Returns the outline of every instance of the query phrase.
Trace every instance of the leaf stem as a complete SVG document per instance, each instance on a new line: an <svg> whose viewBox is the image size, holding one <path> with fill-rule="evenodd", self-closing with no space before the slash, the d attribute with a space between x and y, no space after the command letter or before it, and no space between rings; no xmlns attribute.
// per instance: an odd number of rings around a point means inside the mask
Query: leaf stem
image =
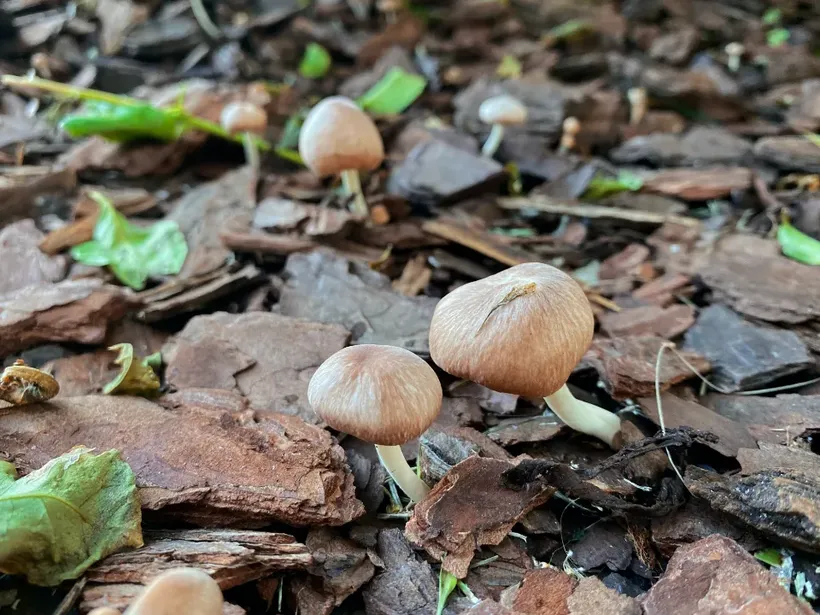
<svg viewBox="0 0 820 615"><path fill-rule="evenodd" d="M80 509L70 502L64 499L54 495L45 493L31 493L25 494L0 496L0 502L9 501L31 499L50 499L58 502L69 508L79 516L85 523L89 523L88 519Z"/></svg>

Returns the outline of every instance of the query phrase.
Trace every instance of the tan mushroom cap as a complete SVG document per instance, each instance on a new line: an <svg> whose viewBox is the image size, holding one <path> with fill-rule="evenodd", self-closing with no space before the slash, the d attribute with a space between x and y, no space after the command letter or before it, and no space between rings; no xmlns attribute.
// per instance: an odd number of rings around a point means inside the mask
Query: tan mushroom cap
<svg viewBox="0 0 820 615"><path fill-rule="evenodd" d="M114 608L110 607L98 607L89 612L88 615L121 615L120 611Z"/></svg>
<svg viewBox="0 0 820 615"><path fill-rule="evenodd" d="M377 127L370 117L351 100L341 96L334 96L322 100L308 114L301 128L298 147L301 156L306 165L316 176L323 177L336 174L346 170L369 171L380 166L385 157L383 141Z"/></svg>
<svg viewBox="0 0 820 615"><path fill-rule="evenodd" d="M583 290L572 278L558 269L542 263L525 263L460 287L448 294L438 303L432 319L429 338L431 355L435 363L450 374L476 382L494 390L533 398L549 396L561 388L590 345L594 329L594 316Z"/></svg>
<svg viewBox="0 0 820 615"><path fill-rule="evenodd" d="M527 107L517 99L508 95L500 95L484 100L481 104L478 111L479 117L482 121L488 124L513 125L519 125L524 123L527 118Z"/></svg>
<svg viewBox="0 0 820 615"><path fill-rule="evenodd" d="M421 435L436 419L442 405L442 389L436 373L426 362L411 352L399 347L363 344L346 348L329 357L318 369L311 379L308 390L308 400L315 411L331 427L371 443L385 446L402 444Z"/></svg>
<svg viewBox="0 0 820 615"><path fill-rule="evenodd" d="M223 129L232 134L247 132L258 134L264 133L267 127L268 118L266 112L260 107L252 103L244 101L237 101L225 105L220 116L220 122Z"/></svg>
<svg viewBox="0 0 820 615"><path fill-rule="evenodd" d="M179 615L183 613L187 615L223 615L223 596L218 584L205 572L192 568L179 568L167 571L154 579L137 599L129 606L124 615Z"/></svg>

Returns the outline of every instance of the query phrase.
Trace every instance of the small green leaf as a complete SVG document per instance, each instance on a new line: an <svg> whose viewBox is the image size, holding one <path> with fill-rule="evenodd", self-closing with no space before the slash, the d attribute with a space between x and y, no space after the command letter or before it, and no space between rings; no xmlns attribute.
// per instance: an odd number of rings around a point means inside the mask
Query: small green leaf
<svg viewBox="0 0 820 615"><path fill-rule="evenodd" d="M160 109L148 104L118 105L103 102L93 101L86 104L85 109L79 113L66 116L60 123L60 127L73 138L79 138L97 135L112 141L123 142L144 139L152 139L169 142L177 140L186 129L187 125L178 109Z"/></svg>
<svg viewBox="0 0 820 615"><path fill-rule="evenodd" d="M299 66L299 72L303 77L311 79L317 79L325 76L331 67L331 56L324 47L314 42L310 42L307 46Z"/></svg>
<svg viewBox="0 0 820 615"><path fill-rule="evenodd" d="M426 87L428 81L419 75L409 73L398 67L393 67L357 101L364 110L374 114L383 115L389 115L401 113L414 102L422 93Z"/></svg>
<svg viewBox="0 0 820 615"><path fill-rule="evenodd" d="M781 566L783 561L782 556L779 550L774 548L760 550L754 554L755 558L771 566L777 567Z"/></svg>
<svg viewBox="0 0 820 615"><path fill-rule="evenodd" d="M29 583L44 586L54 586L66 580L79 578L93 563L122 548L142 546L140 503L132 470L121 458L118 451L114 450L93 456L90 449L77 447L17 481L12 467L0 468L0 573L25 575Z"/></svg>
<svg viewBox="0 0 820 615"><path fill-rule="evenodd" d="M306 117L309 112L309 108L302 108L288 118L283 128L282 134L277 144L277 149L288 150L296 150L298 147L298 141L301 127Z"/></svg>
<svg viewBox="0 0 820 615"><path fill-rule="evenodd" d="M778 28L767 32L766 37L768 46L774 48L781 47L790 40L790 31L785 28Z"/></svg>
<svg viewBox="0 0 820 615"><path fill-rule="evenodd" d="M804 137L814 144L815 146L820 147L820 135L816 134L817 133L806 132L805 134L804 132Z"/></svg>
<svg viewBox="0 0 820 615"><path fill-rule="evenodd" d="M154 370L161 364L161 356L159 352L140 360L135 360L133 346L129 343L121 343L108 348L119 353L115 363L121 366L120 372L114 380L105 385L103 393L108 395L115 394L137 395L146 397L154 395L160 388L160 381Z"/></svg>
<svg viewBox="0 0 820 615"><path fill-rule="evenodd" d="M119 280L135 290L143 289L148 278L179 273L187 256L188 247L184 236L175 222L161 221L147 228L138 227L129 223L107 198L99 192L94 192L89 195L99 204L100 212L91 241L74 247L71 251L72 257L79 262L94 266L108 266Z"/></svg>
<svg viewBox="0 0 820 615"><path fill-rule="evenodd" d="M459 579L447 571L442 567L440 570L438 599L436 615L442 615L448 599L450 595L456 587Z"/></svg>
<svg viewBox="0 0 820 615"><path fill-rule="evenodd" d="M514 55L505 55L496 69L496 75L502 78L515 79L520 78L522 71L522 64Z"/></svg>
<svg viewBox="0 0 820 615"><path fill-rule="evenodd" d="M771 26L779 24L782 18L782 11L777 8L769 8L764 14L762 18L763 24Z"/></svg>
<svg viewBox="0 0 820 615"><path fill-rule="evenodd" d="M790 224L788 220L784 217L778 228L777 235L777 239L784 254L788 257L799 262L809 265L820 265L820 241L802 232Z"/></svg>
<svg viewBox="0 0 820 615"><path fill-rule="evenodd" d="M631 191L637 191L642 188L643 182L641 178L631 173L622 171L614 178L598 174L591 180L582 196L586 200L598 200L605 197L622 192Z"/></svg>
<svg viewBox="0 0 820 615"><path fill-rule="evenodd" d="M594 26L589 22L582 19L572 19L564 23L554 27L550 30L542 37L546 43L551 44L566 40L574 40L581 39L595 32Z"/></svg>

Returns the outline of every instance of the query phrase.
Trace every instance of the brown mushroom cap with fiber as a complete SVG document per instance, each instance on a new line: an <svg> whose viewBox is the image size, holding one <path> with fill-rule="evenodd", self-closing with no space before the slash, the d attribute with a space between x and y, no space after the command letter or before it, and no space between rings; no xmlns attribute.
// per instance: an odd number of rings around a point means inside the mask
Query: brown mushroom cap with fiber
<svg viewBox="0 0 820 615"><path fill-rule="evenodd" d="M594 330L594 317L589 303L581 287L567 274L549 265L538 263L526 263L462 286L445 296L436 307L430 329L430 352L435 363L450 374L476 382L494 390L529 397L546 397L561 388L590 345Z"/></svg>
<svg viewBox="0 0 820 615"><path fill-rule="evenodd" d="M221 590L215 580L201 570L193 568L179 568L169 570L155 578L126 610L124 615L202 615L223 615L223 598Z"/></svg>
<svg viewBox="0 0 820 615"><path fill-rule="evenodd" d="M260 107L252 103L243 101L237 101L227 104L223 109L220 116L220 122L223 129L232 134L248 132L256 134L263 134L267 127L268 118L264 110Z"/></svg>
<svg viewBox="0 0 820 615"><path fill-rule="evenodd" d="M363 344L346 348L334 354L323 363L311 378L308 391L309 402L320 417L333 428L372 443L387 446L401 445L417 437L429 428L439 413L442 401L441 385L433 369L423 360L411 352L399 347Z"/></svg>
<svg viewBox="0 0 820 615"><path fill-rule="evenodd" d="M372 119L351 100L341 96L335 96L324 99L312 108L305 119L300 131L298 148L304 163L317 177L324 177L340 173L347 170L370 171L380 166L384 159L384 145L378 129Z"/></svg>
<svg viewBox="0 0 820 615"><path fill-rule="evenodd" d="M524 123L527 118L527 108L517 99L508 95L500 95L484 100L479 107L478 112L479 118L484 122L488 124L513 125L519 125Z"/></svg>

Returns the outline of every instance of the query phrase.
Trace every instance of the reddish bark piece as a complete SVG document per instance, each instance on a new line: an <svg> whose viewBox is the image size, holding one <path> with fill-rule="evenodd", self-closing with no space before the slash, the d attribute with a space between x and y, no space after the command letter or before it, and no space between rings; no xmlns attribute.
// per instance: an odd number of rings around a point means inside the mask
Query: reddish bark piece
<svg viewBox="0 0 820 615"><path fill-rule="evenodd" d="M624 276L633 276L637 268L649 258L650 254L649 248L642 244L634 243L629 245L621 251L611 256L602 262L599 273L600 279L612 279Z"/></svg>
<svg viewBox="0 0 820 615"><path fill-rule="evenodd" d="M673 294L680 291L690 284L691 280L689 276L673 272L667 272L661 276L643 285L631 293L634 298L643 300L658 305L666 305L673 300Z"/></svg>
<svg viewBox="0 0 820 615"><path fill-rule="evenodd" d="M689 305L679 304L665 308L655 305L643 306L623 309L619 312L605 312L597 317L603 330L612 337L655 335L669 339L675 338L694 324L695 320L695 309Z"/></svg>
<svg viewBox="0 0 820 615"><path fill-rule="evenodd" d="M756 448L756 441L742 424L720 415L699 404L684 400L667 392L661 398L661 402L666 428L673 428L685 426L711 433L719 437L717 442L707 444L710 448L723 455L735 458L740 448ZM637 400L650 419L659 424L658 406L654 397L647 397Z"/></svg>
<svg viewBox="0 0 820 615"><path fill-rule="evenodd" d="M574 592L567 600L567 605L569 609L569 615L641 615L641 609L639 603L632 597L621 594L607 587L596 577L585 577L579 581Z"/></svg>
<svg viewBox="0 0 820 615"><path fill-rule="evenodd" d="M338 606L373 577L375 568L369 557L366 549L358 545L351 540L337 535L327 528L314 528L307 534L306 545L313 558L314 565L309 569L310 573L322 579L320 586L324 593L330 596L332 605ZM299 609L301 613L313 612Z"/></svg>
<svg viewBox="0 0 820 615"><path fill-rule="evenodd" d="M119 288L105 285L99 280L85 279L81 280L68 280L55 284L31 286L0 296L0 356L5 356L38 344L53 342L75 342L85 344L100 344L105 338L109 324L122 318L134 302Z"/></svg>
<svg viewBox="0 0 820 615"><path fill-rule="evenodd" d="M809 605L791 594L779 584L778 579L768 571L734 541L723 536L712 536L678 549L670 560L664 575L640 600L645 615L676 615L683 613L694 615L711 615L717 613L733 613L739 615L810 615L813 611Z"/></svg>
<svg viewBox="0 0 820 615"><path fill-rule="evenodd" d="M432 490L424 500L416 505L413 515L406 525L405 534L411 542L423 548L447 570L459 578L465 578L476 548L482 545L499 544L513 527L531 510L542 504L551 497L553 490L547 486L535 492L525 490L517 491L504 486L501 475L516 464L510 462L473 456L454 466Z"/></svg>
<svg viewBox="0 0 820 615"><path fill-rule="evenodd" d="M23 166L6 168L0 182L0 202L3 206L0 210L0 224L5 224L16 219L30 217L33 211L35 199L42 195L54 193L62 194L67 193L74 189L77 183L77 179L75 171L58 166L52 167L44 167Z"/></svg>
<svg viewBox="0 0 820 615"><path fill-rule="evenodd" d="M651 520L652 536L653 542L663 556L668 558L680 547L717 534L739 540L744 536L744 531L736 525L726 516L694 500L690 500L681 508L669 515Z"/></svg>
<svg viewBox="0 0 820 615"><path fill-rule="evenodd" d="M570 615L570 610L566 602L575 590L577 582L574 578L555 568L550 567L528 571L516 592L512 602L512 608L516 611L526 615Z"/></svg>
<svg viewBox="0 0 820 615"><path fill-rule="evenodd" d="M307 387L311 376L323 361L346 345L350 334L340 325L318 323L262 312L231 314L222 312L193 318L164 348L163 356L167 365L166 376L168 382L180 388L212 388L238 391L248 398L254 408L299 416L315 424L318 420L307 401Z"/></svg>
<svg viewBox="0 0 820 615"><path fill-rule="evenodd" d="M699 201L719 198L727 196L736 191L748 190L752 184L752 172L749 168L737 167L708 167L695 169L670 169L653 172L644 178L643 190L654 192L686 200Z"/></svg>
<svg viewBox="0 0 820 615"><path fill-rule="evenodd" d="M642 337L626 337L611 339L595 339L590 349L583 359L583 363L596 369L608 393L618 400L635 397L642 397L652 395L655 389L655 369L659 348L667 341L659 337L646 336ZM659 380L662 391L695 375L672 351L665 351L662 361ZM682 352L682 356L704 375L709 372L710 364L702 357L692 352Z"/></svg>
<svg viewBox="0 0 820 615"><path fill-rule="evenodd" d="M295 526L344 524L363 513L362 503L355 499L353 478L346 466L344 453L327 432L293 417L271 413L262 421L247 420L242 425L232 415L233 405L221 412L213 406L209 414L183 402L171 411L153 402L133 397L88 396L62 399L21 409L10 408L0 415L0 447L23 472L39 467L80 442L92 448L117 448L135 472L144 511L161 511L163 515L202 525L263 526L277 521Z"/></svg>
<svg viewBox="0 0 820 615"><path fill-rule="evenodd" d="M58 282L65 277L67 264L65 258L60 256L50 257L40 251L38 245L44 236L36 227L33 220L25 219L9 225L0 231L0 260L3 264L3 275L0 279L0 296L25 287Z"/></svg>
<svg viewBox="0 0 820 615"><path fill-rule="evenodd" d="M117 353L103 350L87 353L57 359L49 362L42 367L60 383L59 397L72 397L86 395L93 393L101 393L105 384L113 380L121 369L113 363Z"/></svg>

